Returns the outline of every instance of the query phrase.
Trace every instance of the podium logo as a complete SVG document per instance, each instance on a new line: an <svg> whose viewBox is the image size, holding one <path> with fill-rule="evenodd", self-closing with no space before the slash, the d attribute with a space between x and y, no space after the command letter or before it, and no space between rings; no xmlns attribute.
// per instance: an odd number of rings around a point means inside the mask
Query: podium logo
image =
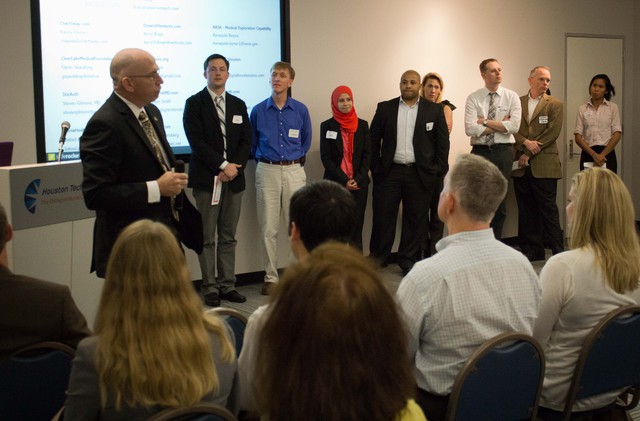
<svg viewBox="0 0 640 421"><path fill-rule="evenodd" d="M41 179L35 179L28 185L25 191L24 199L25 207L30 213L35 214L37 204L40 198L40 187Z"/></svg>

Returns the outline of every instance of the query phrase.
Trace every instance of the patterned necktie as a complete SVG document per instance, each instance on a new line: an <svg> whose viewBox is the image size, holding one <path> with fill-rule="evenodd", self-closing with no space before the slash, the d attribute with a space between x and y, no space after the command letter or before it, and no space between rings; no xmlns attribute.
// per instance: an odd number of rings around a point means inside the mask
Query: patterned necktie
<svg viewBox="0 0 640 421"><path fill-rule="evenodd" d="M490 96L489 109L487 119L490 120L494 120L495 118L497 105L498 101L495 99L498 93L494 92L490 92L489 95ZM494 141L494 134L493 132L486 135L486 142L488 146L493 145Z"/></svg>
<svg viewBox="0 0 640 421"><path fill-rule="evenodd" d="M165 170L165 171L169 171L170 169L162 153L160 144L157 138L157 136L149 119L147 115L143 109L139 114L138 118L141 123L145 133L152 147L159 162Z"/></svg>
<svg viewBox="0 0 640 421"><path fill-rule="evenodd" d="M226 127L225 112L223 107L224 103L224 96L217 96L215 100L216 110L219 118L221 131L222 132L224 147L224 151L223 155L226 160L227 154L226 155L227 146L226 131Z"/></svg>

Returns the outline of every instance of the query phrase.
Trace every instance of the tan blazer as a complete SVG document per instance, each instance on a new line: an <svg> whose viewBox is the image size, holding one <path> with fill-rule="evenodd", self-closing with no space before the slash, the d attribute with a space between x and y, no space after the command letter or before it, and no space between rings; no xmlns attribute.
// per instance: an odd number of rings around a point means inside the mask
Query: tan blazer
<svg viewBox="0 0 640 421"><path fill-rule="evenodd" d="M522 106L522 117L519 131L514 136L516 141L515 148L516 156L519 157L523 153L530 157L529 162L533 176L537 178L551 178L558 179L562 178L561 165L556 141L560 134L563 122L563 104L557 99L546 94L542 97L532 115L531 121L528 120L528 94L520 98ZM542 142L541 151L534 156L522 143L527 139ZM521 177L524 173L524 168L512 172L512 177Z"/></svg>

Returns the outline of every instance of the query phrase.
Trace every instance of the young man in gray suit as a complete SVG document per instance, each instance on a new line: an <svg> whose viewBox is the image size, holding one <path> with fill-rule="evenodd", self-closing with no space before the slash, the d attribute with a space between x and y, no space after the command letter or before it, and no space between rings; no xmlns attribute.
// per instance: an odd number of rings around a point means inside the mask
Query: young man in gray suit
<svg viewBox="0 0 640 421"><path fill-rule="evenodd" d="M229 61L221 54L212 54L205 60L203 73L208 85L186 101L183 118L184 129L192 150L189 172L189 187L193 188L196 205L203 217L204 243L203 252L198 256L202 273L202 290L206 306L220 306L220 298L235 302L245 302L246 298L235 290L235 270L236 230L240 214L242 197L245 186L244 168L249 157L252 134L251 126L244 101L226 91L226 83L229 77ZM217 200L213 201L213 191L219 189L220 193Z"/></svg>

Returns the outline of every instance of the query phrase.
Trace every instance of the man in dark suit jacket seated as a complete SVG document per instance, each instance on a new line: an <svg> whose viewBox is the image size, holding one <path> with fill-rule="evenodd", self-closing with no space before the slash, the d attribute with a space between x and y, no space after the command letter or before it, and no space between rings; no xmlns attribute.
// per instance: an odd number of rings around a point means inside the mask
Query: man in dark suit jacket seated
<svg viewBox="0 0 640 421"><path fill-rule="evenodd" d="M90 335L86 320L75 305L67 286L15 274L9 270L6 245L12 238L12 229L4 209L0 203L0 333L0 360L4 359L23 347L45 341L63 342L75 348L80 340Z"/></svg>
<svg viewBox="0 0 640 421"><path fill-rule="evenodd" d="M110 252L119 232L128 225L140 219L152 219L177 229L175 200L182 200L185 211L191 205L181 192L187 185L187 174L173 172L175 158L166 137L162 117L158 108L150 103L158 98L163 80L158 73L158 66L153 56L144 50L134 49L125 49L118 52L111 61L110 72L113 82L114 92L88 122L80 139L80 152L83 168L83 195L88 208L97 211L94 232L93 257L91 271L96 270L98 277L104 277Z"/></svg>
<svg viewBox="0 0 640 421"><path fill-rule="evenodd" d="M397 255L398 264L405 275L418 259L420 248L427 231L429 204L433 194L440 194L436 190L437 179L448 171L449 133L442 106L419 97L421 85L420 76L414 69L403 73L400 82L401 97L379 103L370 130L372 150L371 169L373 180L373 220L369 254L385 266L389 257L395 237L397 216L400 203L403 207L401 237Z"/></svg>

